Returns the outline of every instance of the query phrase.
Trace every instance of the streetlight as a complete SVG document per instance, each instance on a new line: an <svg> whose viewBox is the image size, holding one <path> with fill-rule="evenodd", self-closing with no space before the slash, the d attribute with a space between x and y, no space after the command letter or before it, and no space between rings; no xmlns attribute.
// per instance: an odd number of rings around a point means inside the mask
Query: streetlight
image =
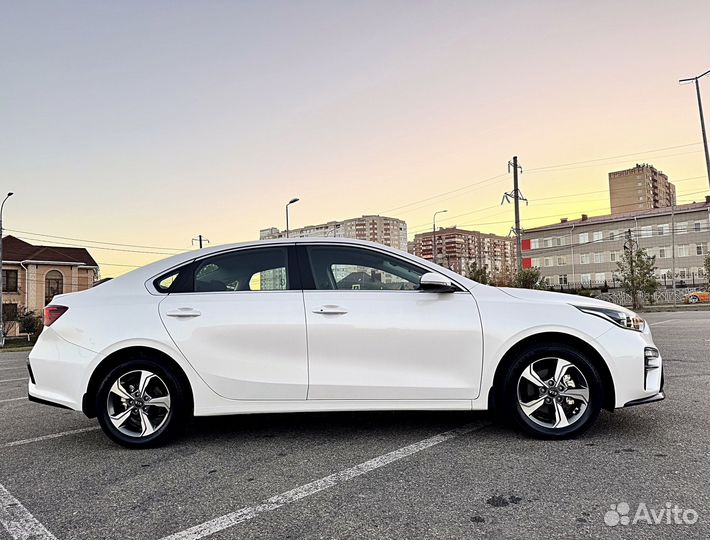
<svg viewBox="0 0 710 540"><path fill-rule="evenodd" d="M433 218L432 244L432 259L435 264L436 262L436 216L441 213L445 213L448 211L446 210L440 210L434 213Z"/></svg>
<svg viewBox="0 0 710 540"><path fill-rule="evenodd" d="M699 79L709 74L710 69L702 74L695 77L687 78L679 80L679 84L686 84L691 82L695 83L698 105L701 126L706 162L706 167L708 175L708 180L710 183L710 155L708 151L708 146L703 113L700 89L699 86Z"/></svg>
<svg viewBox="0 0 710 540"><path fill-rule="evenodd" d="M2 230L2 218L4 207L4 205L8 198L12 196L14 192L8 192L5 198L0 205L0 347L4 347L5 338L3 324L2 294L4 286L2 282L1 276L2 272L2 239L3 235Z"/></svg>
<svg viewBox="0 0 710 540"><path fill-rule="evenodd" d="M286 212L286 236L288 239L289 235L289 206L299 201L301 199L297 198L292 198L287 204L285 208Z"/></svg>

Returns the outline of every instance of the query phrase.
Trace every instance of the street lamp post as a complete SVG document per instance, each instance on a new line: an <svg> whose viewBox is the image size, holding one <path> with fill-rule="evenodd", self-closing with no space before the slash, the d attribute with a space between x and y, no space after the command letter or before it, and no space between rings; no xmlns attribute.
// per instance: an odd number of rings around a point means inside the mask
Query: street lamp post
<svg viewBox="0 0 710 540"><path fill-rule="evenodd" d="M2 218L4 207L4 205L8 198L12 196L14 192L9 192L4 199L0 205L0 347L4 347L5 339L3 324L3 315L2 302L3 300L2 295L4 287L4 283L2 283L1 274L2 276L2 239L3 235L2 228Z"/></svg>
<svg viewBox="0 0 710 540"><path fill-rule="evenodd" d="M708 180L710 183L710 154L708 150L708 146L705 126L703 112L701 96L699 84L699 79L709 74L710 74L710 69L702 74L695 77L687 78L679 80L680 85L692 82L695 83L698 106L704 148L706 163L706 167L708 176Z"/></svg>
<svg viewBox="0 0 710 540"><path fill-rule="evenodd" d="M289 206L299 201L301 199L297 198L292 198L286 205L285 209L286 213L286 236L288 239L289 235Z"/></svg>
<svg viewBox="0 0 710 540"><path fill-rule="evenodd" d="M436 263L437 256L436 249L436 216L441 213L446 213L448 210L441 210L434 213L433 218L432 242L432 262Z"/></svg>

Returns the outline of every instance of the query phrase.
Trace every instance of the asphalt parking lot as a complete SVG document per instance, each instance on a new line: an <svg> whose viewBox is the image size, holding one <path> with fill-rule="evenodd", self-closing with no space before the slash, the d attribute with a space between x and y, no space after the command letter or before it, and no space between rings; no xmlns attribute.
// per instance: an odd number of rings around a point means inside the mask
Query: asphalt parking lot
<svg viewBox="0 0 710 540"><path fill-rule="evenodd" d="M667 400L659 403L601 414L597 424L580 439L554 442L532 440L495 423L484 413L351 413L242 416L199 419L183 438L164 448L131 452L112 443L98 430L97 423L79 413L33 404L24 399L26 389L25 352L0 353L0 538L112 539L177 540L208 538L625 538L710 538L710 451L710 311L646 314L665 360ZM643 523L608 526L604 515L620 503L628 503L631 519L641 503L656 514L668 504L698 512L695 524Z"/></svg>

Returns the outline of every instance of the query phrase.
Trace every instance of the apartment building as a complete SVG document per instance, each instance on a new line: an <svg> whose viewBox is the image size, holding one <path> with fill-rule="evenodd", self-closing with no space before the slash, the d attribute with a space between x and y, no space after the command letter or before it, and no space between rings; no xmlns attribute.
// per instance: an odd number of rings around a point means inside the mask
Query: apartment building
<svg viewBox="0 0 710 540"><path fill-rule="evenodd" d="M676 200L675 186L668 180L668 176L649 164L637 164L632 168L609 173L609 188L612 214L626 213L649 209L668 207L675 204Z"/></svg>
<svg viewBox="0 0 710 540"><path fill-rule="evenodd" d="M418 233L410 244L410 253L428 260L434 260L434 243L436 247L436 262L460 274L465 274L470 264L474 261L479 268L486 268L489 274L493 276L504 273L511 274L515 265L515 242L512 238L452 227L438 229L434 235L432 232Z"/></svg>
<svg viewBox="0 0 710 540"><path fill-rule="evenodd" d="M92 286L98 275L98 265L85 248L34 245L8 234L2 240L3 260L2 264L3 312L3 320L8 321L6 331L9 336L15 335L18 331L17 325L13 324L21 308L39 313L50 302L53 296L64 293L84 290Z"/></svg>
<svg viewBox="0 0 710 540"><path fill-rule="evenodd" d="M340 221L333 221L289 230L290 237L335 237L348 238L372 241L404 251L407 251L407 226L404 221L396 218L376 215L367 215L359 217ZM286 236L286 232L274 227L260 230L260 240L282 238Z"/></svg>
<svg viewBox="0 0 710 540"><path fill-rule="evenodd" d="M617 263L622 257L627 233L650 255L656 255L656 273L662 284L672 285L674 265L676 283L680 285L697 285L707 283L704 267L704 260L710 246L710 197L703 203L695 203L594 217L583 216L576 220L563 219L560 223L525 230L522 243L523 257L523 268L539 267L544 280L551 286L615 286L618 280Z"/></svg>

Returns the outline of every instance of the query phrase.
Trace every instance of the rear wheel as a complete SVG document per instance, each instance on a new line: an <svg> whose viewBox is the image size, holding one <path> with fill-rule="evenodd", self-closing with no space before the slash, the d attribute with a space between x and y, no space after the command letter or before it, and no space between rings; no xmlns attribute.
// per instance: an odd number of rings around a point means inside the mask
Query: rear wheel
<svg viewBox="0 0 710 540"><path fill-rule="evenodd" d="M511 365L503 382L503 398L507 415L528 433L541 438L561 439L576 436L584 431L594 422L601 408L603 393L599 372L592 362L582 353L566 345L535 346L523 352Z"/></svg>
<svg viewBox="0 0 710 540"><path fill-rule="evenodd" d="M180 381L172 372L153 360L145 359L127 360L109 372L100 384L96 400L96 409L99 422L104 432L113 440L124 446L136 448L156 446L164 443L176 434L189 415L186 398L187 394Z"/></svg>
<svg viewBox="0 0 710 540"><path fill-rule="evenodd" d="M698 303L699 301L699 297L696 295L691 295L689 298L689 302L692 303Z"/></svg>

